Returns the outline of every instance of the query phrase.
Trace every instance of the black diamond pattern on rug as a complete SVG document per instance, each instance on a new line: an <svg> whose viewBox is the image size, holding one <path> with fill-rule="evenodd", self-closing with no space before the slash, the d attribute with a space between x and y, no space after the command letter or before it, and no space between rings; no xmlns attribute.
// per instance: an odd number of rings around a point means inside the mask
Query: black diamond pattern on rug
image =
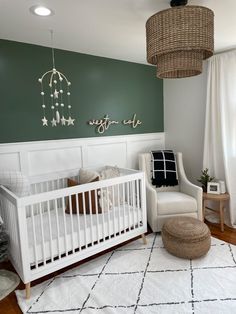
<svg viewBox="0 0 236 314"><path fill-rule="evenodd" d="M24 298L24 291L16 291L19 304L23 312L29 314L53 313L112 314L150 314L154 313L163 314L181 314L185 313L194 314L208 314L212 313L227 314L236 313L236 246L224 242L213 238L211 248L207 255L199 259L193 260L181 259L171 255L164 249L160 234L152 234L147 236L148 244L144 245L141 240L137 240L80 266L70 270L50 280L32 288L32 297L28 302Z"/></svg>

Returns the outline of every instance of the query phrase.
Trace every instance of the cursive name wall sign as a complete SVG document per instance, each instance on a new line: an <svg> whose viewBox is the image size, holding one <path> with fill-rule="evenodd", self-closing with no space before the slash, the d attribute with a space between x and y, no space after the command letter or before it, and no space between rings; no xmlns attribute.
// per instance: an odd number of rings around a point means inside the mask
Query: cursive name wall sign
<svg viewBox="0 0 236 314"><path fill-rule="evenodd" d="M124 120L121 122L125 125L130 125L133 127L131 128L136 128L137 126L142 124L142 122L140 120L136 119L136 112L133 116L133 118L129 120Z"/></svg>
<svg viewBox="0 0 236 314"><path fill-rule="evenodd" d="M108 114L107 114L101 119L92 119L88 121L88 124L92 126L96 126L96 131L101 134L108 130L111 125L116 125L120 123L119 121L115 120L111 120ZM136 113L134 113L132 119L122 120L121 124L122 123L124 125L129 125L133 128L135 128L143 123L138 119L136 117Z"/></svg>
<svg viewBox="0 0 236 314"><path fill-rule="evenodd" d="M90 120L89 119L88 124L92 126L93 125L97 126L96 131L101 134L108 130L111 125L115 124L119 124L119 121L114 120L110 120L109 116L107 114L101 119L96 119Z"/></svg>

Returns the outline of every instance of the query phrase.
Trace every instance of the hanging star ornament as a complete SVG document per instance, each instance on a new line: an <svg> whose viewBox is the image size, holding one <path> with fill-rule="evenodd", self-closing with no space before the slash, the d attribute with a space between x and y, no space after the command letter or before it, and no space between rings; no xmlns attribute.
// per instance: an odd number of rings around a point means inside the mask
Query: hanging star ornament
<svg viewBox="0 0 236 314"><path fill-rule="evenodd" d="M54 94L54 98L57 99L58 97L59 92L55 89Z"/></svg>
<svg viewBox="0 0 236 314"><path fill-rule="evenodd" d="M51 120L52 126L52 127L57 126L57 122L54 118Z"/></svg>
<svg viewBox="0 0 236 314"><path fill-rule="evenodd" d="M68 125L67 123L68 127L70 125L74 125L74 123L75 119L72 119L70 115L67 121Z"/></svg>
<svg viewBox="0 0 236 314"><path fill-rule="evenodd" d="M66 125L67 120L66 120L64 116L62 116L61 121L61 123L63 126Z"/></svg>
<svg viewBox="0 0 236 314"><path fill-rule="evenodd" d="M48 126L48 122L46 113L47 109L46 107L50 107L52 111L52 115L53 119L51 120L52 128L60 124L64 126L67 125L74 125L75 119L72 119L70 99L71 94L70 89L71 83L63 73L58 71L55 66L55 60L53 44L53 31L51 30L51 36L52 58L52 69L44 73L38 80L41 86L40 94L42 99L43 117L42 121L44 126ZM67 119L65 118L70 117Z"/></svg>
<svg viewBox="0 0 236 314"><path fill-rule="evenodd" d="M43 124L43 126L48 126L48 121L45 117L45 115L42 120Z"/></svg>

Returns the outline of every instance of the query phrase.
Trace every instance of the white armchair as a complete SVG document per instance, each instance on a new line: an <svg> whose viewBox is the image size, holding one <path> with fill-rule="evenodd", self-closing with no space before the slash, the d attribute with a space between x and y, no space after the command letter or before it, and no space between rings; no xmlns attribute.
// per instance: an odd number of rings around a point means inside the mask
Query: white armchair
<svg viewBox="0 0 236 314"><path fill-rule="evenodd" d="M151 153L144 153L139 155L139 169L145 172L146 176L146 187L147 209L147 218L149 225L154 232L160 231L166 219L177 216L190 216L202 220L202 188L191 183L187 178L184 170L182 157L182 153L177 153L176 156L177 167L179 184L177 186L163 187L157 188L151 184Z"/></svg>

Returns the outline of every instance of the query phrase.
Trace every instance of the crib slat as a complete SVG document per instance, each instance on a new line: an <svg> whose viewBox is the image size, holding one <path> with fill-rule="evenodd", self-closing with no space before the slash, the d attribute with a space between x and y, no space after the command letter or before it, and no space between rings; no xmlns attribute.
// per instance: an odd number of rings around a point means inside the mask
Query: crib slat
<svg viewBox="0 0 236 314"><path fill-rule="evenodd" d="M95 202L96 218L96 222L97 236L97 240L98 244L100 242L99 227L98 211L98 191L96 188L95 193Z"/></svg>
<svg viewBox="0 0 236 314"><path fill-rule="evenodd" d="M105 241L105 226L104 211L104 201L103 192L103 188L101 188L101 198L102 214L102 223L103 237L103 241Z"/></svg>
<svg viewBox="0 0 236 314"><path fill-rule="evenodd" d="M125 210L126 212L125 203L125 183L122 183L122 192L123 196L122 194L123 200L122 198L123 206L123 227L124 233L126 233L125 218Z"/></svg>
<svg viewBox="0 0 236 314"><path fill-rule="evenodd" d="M136 180L136 188L137 200L136 198L137 202L136 206L137 208L137 219L138 229L140 226L140 197L139 192L140 194L139 189L139 180Z"/></svg>
<svg viewBox="0 0 236 314"><path fill-rule="evenodd" d="M50 191L49 182L47 180L46 185L46 191Z"/></svg>
<svg viewBox="0 0 236 314"><path fill-rule="evenodd" d="M85 247L87 248L88 245L87 240L87 219L86 215L87 217L86 213L85 194L86 193L82 192L82 197L83 209L84 225L84 233Z"/></svg>
<svg viewBox="0 0 236 314"><path fill-rule="evenodd" d="M130 195L129 182L126 183L127 193L127 199L128 213L128 228L130 232Z"/></svg>
<svg viewBox="0 0 236 314"><path fill-rule="evenodd" d="M66 219L65 214L66 216L65 211L66 207L65 202L65 197L62 197L61 202L62 200L62 208L63 218L64 236L65 248L65 252L66 256L68 256L68 252L67 239L67 230Z"/></svg>
<svg viewBox="0 0 236 314"><path fill-rule="evenodd" d="M35 225L34 214L33 209L31 204L30 207L30 213L32 221L33 233L33 238L34 250L35 262L35 266L37 270L38 267L38 256L37 247L36 238Z"/></svg>
<svg viewBox="0 0 236 314"><path fill-rule="evenodd" d="M39 190L41 194L43 191L43 182L42 182L40 183L39 184Z"/></svg>
<svg viewBox="0 0 236 314"><path fill-rule="evenodd" d="M136 209L135 204L135 190L134 186L135 182L133 181L131 181L132 195L132 210L133 214L132 217L133 218L132 221L133 219L132 223L133 229L137 228L136 227L135 220L135 213Z"/></svg>
<svg viewBox="0 0 236 314"><path fill-rule="evenodd" d="M121 235L121 219L120 204L120 185L118 185L118 194L117 192L118 198L118 221L119 235Z"/></svg>
<svg viewBox="0 0 236 314"><path fill-rule="evenodd" d="M65 182L64 184L65 180L66 179L62 178L60 180L61 189L62 188L65 186Z"/></svg>
<svg viewBox="0 0 236 314"><path fill-rule="evenodd" d="M143 213L144 206L143 201L144 203L143 196L143 192L142 185L143 183L140 179L139 181L140 185L139 183L140 198L140 205L138 206L141 206L141 222L142 226L144 222L144 211Z"/></svg>
<svg viewBox="0 0 236 314"><path fill-rule="evenodd" d="M113 234L115 238L116 236L116 231L115 216L115 207L116 209L115 205L117 204L115 204L114 189L114 185L112 185L112 201L113 207L112 205L113 220ZM117 184L115 187L117 188Z"/></svg>
<svg viewBox="0 0 236 314"><path fill-rule="evenodd" d="M60 239L59 223L58 212L58 208L57 199L55 199L54 202L55 208L56 218L56 222L57 236L58 250L58 254L57 254L59 259L61 259L61 254Z"/></svg>
<svg viewBox="0 0 236 314"><path fill-rule="evenodd" d="M108 223L107 221L108 235L109 239L111 238L111 234L110 230L111 232L110 225L110 219L111 221L110 216L110 203L109 192L108 187L106 187L107 203L107 211Z"/></svg>
<svg viewBox="0 0 236 314"><path fill-rule="evenodd" d="M52 231L51 219L51 215L50 204L48 200L47 202L47 209L49 224L49 231L50 243L51 259L51 263L53 260L53 246Z"/></svg>
<svg viewBox="0 0 236 314"><path fill-rule="evenodd" d="M76 213L77 219L77 227L78 233L77 231L78 241L78 246L80 251L81 249L81 236L80 221L79 209L78 194L74 197L76 197L76 211L77 215Z"/></svg>
<svg viewBox="0 0 236 314"><path fill-rule="evenodd" d="M37 183L37 192L36 190L37 194L42 192L41 189L41 182L39 183Z"/></svg>
<svg viewBox="0 0 236 314"><path fill-rule="evenodd" d="M71 231L71 236L72 250L73 254L75 252L74 237L74 230L73 221L72 206L72 202L71 197L73 196L69 195L69 211L70 215Z"/></svg>
<svg viewBox="0 0 236 314"><path fill-rule="evenodd" d="M44 229L43 219L42 212L42 205L40 201L39 205L40 221L41 231L42 241L43 257L43 264L46 265L46 259L45 244Z"/></svg>
<svg viewBox="0 0 236 314"><path fill-rule="evenodd" d="M91 195L91 191L92 190L88 191L89 201L89 208L90 224L90 229L91 243L92 247L94 245L93 232L93 223L92 212L92 208Z"/></svg>
<svg viewBox="0 0 236 314"><path fill-rule="evenodd" d="M39 184L35 183L35 194L39 193L38 192L38 185Z"/></svg>
<svg viewBox="0 0 236 314"><path fill-rule="evenodd" d="M31 192L32 194L36 194L36 184L31 184Z"/></svg>

